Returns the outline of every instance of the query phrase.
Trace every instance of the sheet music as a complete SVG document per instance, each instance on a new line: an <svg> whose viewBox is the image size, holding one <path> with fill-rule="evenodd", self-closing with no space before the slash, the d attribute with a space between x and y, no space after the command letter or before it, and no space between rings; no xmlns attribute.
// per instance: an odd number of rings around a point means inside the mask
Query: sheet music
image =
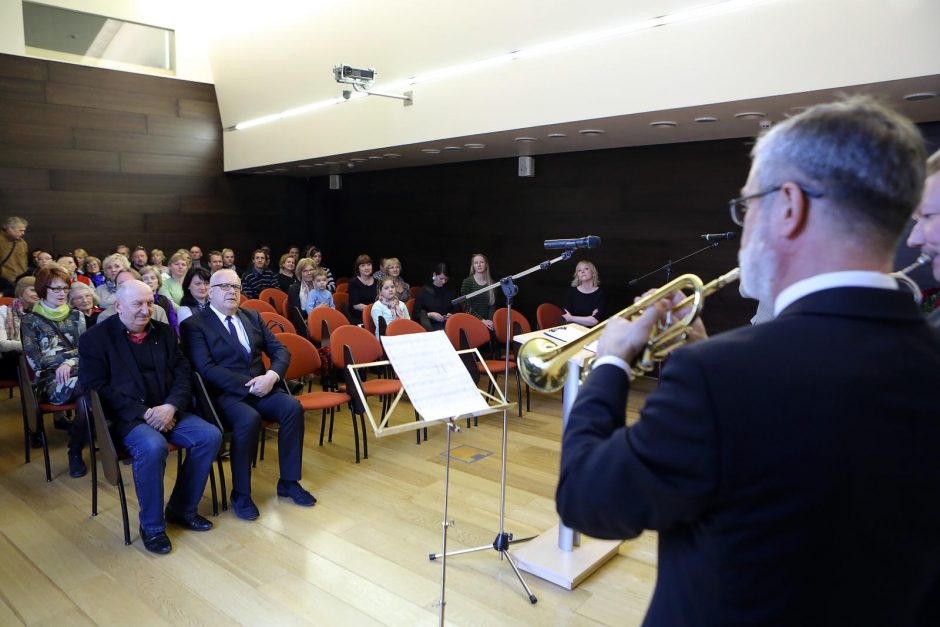
<svg viewBox="0 0 940 627"><path fill-rule="evenodd" d="M483 410L489 407L471 378L469 372L443 331L419 333L396 336L383 336L381 340L387 355L402 383L411 402L421 417L426 420L439 420Z"/></svg>
<svg viewBox="0 0 940 627"><path fill-rule="evenodd" d="M546 337L560 341L564 343L568 343L578 339L580 337L585 334L586 330L584 327L578 326L577 327L565 325L548 329L543 332Z"/></svg>

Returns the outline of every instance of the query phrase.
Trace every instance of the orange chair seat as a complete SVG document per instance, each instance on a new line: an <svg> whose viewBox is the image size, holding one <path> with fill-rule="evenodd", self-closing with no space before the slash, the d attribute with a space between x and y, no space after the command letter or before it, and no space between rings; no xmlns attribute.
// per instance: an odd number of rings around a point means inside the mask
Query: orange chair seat
<svg viewBox="0 0 940 627"><path fill-rule="evenodd" d="M367 396L379 395L379 396L397 393L402 387L401 382L397 380L385 379L376 379L372 380L366 380L363 384L363 390Z"/></svg>
<svg viewBox="0 0 940 627"><path fill-rule="evenodd" d="M350 402L351 398L347 394L334 392L315 392L311 393L303 394L295 397L301 404L304 411L308 411L328 409L342 404Z"/></svg>
<svg viewBox="0 0 940 627"><path fill-rule="evenodd" d="M44 413L66 411L74 411L76 407L76 403L69 403L61 405L57 405L48 403L40 403L39 406L40 410Z"/></svg>

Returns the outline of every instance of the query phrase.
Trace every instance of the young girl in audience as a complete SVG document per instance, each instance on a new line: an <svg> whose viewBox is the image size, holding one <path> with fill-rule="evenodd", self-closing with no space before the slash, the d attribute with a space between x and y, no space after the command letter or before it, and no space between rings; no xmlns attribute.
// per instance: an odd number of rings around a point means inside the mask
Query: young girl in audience
<svg viewBox="0 0 940 627"><path fill-rule="evenodd" d="M177 317L180 324L189 317L208 308L209 306L208 296L211 273L209 269L204 267L193 267L188 271L183 281L183 295Z"/></svg>
<svg viewBox="0 0 940 627"><path fill-rule="evenodd" d="M349 281L348 291L349 295L349 308L360 314L368 305L376 301L376 281L372 276L373 266L371 257L365 254L362 254L357 257L354 267L355 276Z"/></svg>
<svg viewBox="0 0 940 627"><path fill-rule="evenodd" d="M383 317L388 324L397 319L410 319L406 305L397 297L396 288L396 280L390 277L387 277L380 282L377 299L373 305L371 312L371 316L376 329L376 336L379 337L379 319Z"/></svg>
<svg viewBox="0 0 940 627"><path fill-rule="evenodd" d="M158 305L166 311L169 322L179 336L179 323L175 305L171 299L165 294L164 289L167 281L164 281L162 274L153 266L144 266L140 271L141 280L150 287L154 295L154 304Z"/></svg>
<svg viewBox="0 0 940 627"><path fill-rule="evenodd" d="M470 274L461 284L460 295L466 295L472 293L483 287L493 284L486 256L481 253L473 254L471 259ZM492 319L495 312L495 289L472 298L465 301L469 309L469 313L482 320L487 327L492 331L493 327Z"/></svg>
<svg viewBox="0 0 940 627"><path fill-rule="evenodd" d="M94 287L96 288L105 282L105 278L101 271L101 260L98 258L93 256L89 256L85 258L84 267L85 275L91 280Z"/></svg>
<svg viewBox="0 0 940 627"><path fill-rule="evenodd" d="M314 289L310 290L306 303L305 310L308 314L315 308L324 306L335 309L334 301L331 293L326 289L327 283L327 274L321 269L314 271L313 275L314 285Z"/></svg>

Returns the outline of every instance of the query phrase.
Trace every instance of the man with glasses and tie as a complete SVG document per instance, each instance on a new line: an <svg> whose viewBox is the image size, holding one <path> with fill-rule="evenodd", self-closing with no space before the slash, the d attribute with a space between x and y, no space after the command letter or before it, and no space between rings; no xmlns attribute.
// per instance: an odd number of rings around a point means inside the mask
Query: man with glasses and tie
<svg viewBox="0 0 940 627"><path fill-rule="evenodd" d="M629 364L645 346L655 322L664 318L665 303L648 308L637 321L612 320L599 339L595 364L572 408L563 441L557 508L565 524L598 538L631 538L648 528L659 532L658 577L645 625L940 625L935 595L940 569L940 420L935 391L940 381L940 335L927 325L909 293L890 276L895 249L923 189L925 150L918 129L907 119L866 97L816 106L780 123L755 143L750 174L739 198L731 202L733 220L744 227L739 260L744 292L774 305L772 321L734 330L678 349L663 368L658 388L649 394L636 425L625 427L624 413L630 383Z"/></svg>
<svg viewBox="0 0 940 627"><path fill-rule="evenodd" d="M227 428L232 429L231 455L233 510L238 517L251 521L259 517L259 510L251 498L251 465L256 455L261 419L279 423L278 452L280 471L277 494L303 506L313 506L317 500L300 485L304 424L304 414L300 404L286 392L281 382L290 362L290 354L263 322L256 311L239 308L241 285L238 275L233 270L220 270L211 276L208 297L211 306L186 320L181 326L183 347L193 367L202 376ZM260 358L263 351L270 359L270 369L265 368Z"/></svg>

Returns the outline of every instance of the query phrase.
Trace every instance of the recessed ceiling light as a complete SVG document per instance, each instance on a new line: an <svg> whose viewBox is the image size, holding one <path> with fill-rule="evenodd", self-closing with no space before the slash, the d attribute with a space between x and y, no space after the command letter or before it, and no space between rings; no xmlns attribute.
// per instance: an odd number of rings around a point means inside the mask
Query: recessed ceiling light
<svg viewBox="0 0 940 627"><path fill-rule="evenodd" d="M313 166L318 164L301 164L303 165L299 165L298 168L310 168L315 167Z"/></svg>
<svg viewBox="0 0 940 627"><path fill-rule="evenodd" d="M566 138L567 134L565 133L557 132L555 133L551 133L546 136L549 138L555 139L562 138Z"/></svg>
<svg viewBox="0 0 940 627"><path fill-rule="evenodd" d="M273 172L286 172L289 170L286 168L276 168L271 171Z"/></svg>
<svg viewBox="0 0 940 627"><path fill-rule="evenodd" d="M340 163L336 161L327 161L322 163L325 165L337 165Z"/></svg>
<svg viewBox="0 0 940 627"><path fill-rule="evenodd" d="M694 122L699 123L711 123L718 122L718 118L710 116L702 116L694 118Z"/></svg>
<svg viewBox="0 0 940 627"><path fill-rule="evenodd" d="M321 167L326 165L326 163L316 163L315 162L314 167Z"/></svg>
<svg viewBox="0 0 940 627"><path fill-rule="evenodd" d="M766 114L762 112L757 112L752 111L748 112L735 113L735 118L740 119L748 120L749 119L757 119L766 117Z"/></svg>
<svg viewBox="0 0 940 627"><path fill-rule="evenodd" d="M428 154L437 154L441 152L440 149L432 148L423 148L425 149L421 149L421 152Z"/></svg>
<svg viewBox="0 0 940 627"><path fill-rule="evenodd" d="M606 133L606 131L601 129L583 129L578 131L579 134L585 136L595 136L602 135Z"/></svg>
<svg viewBox="0 0 940 627"><path fill-rule="evenodd" d="M444 149L446 151L458 151L462 149L462 147L460 146L445 146Z"/></svg>
<svg viewBox="0 0 940 627"><path fill-rule="evenodd" d="M349 161L353 162L357 162L357 163L361 162L365 162L367 160L364 158L360 158L356 157L358 158L349 158L351 159Z"/></svg>
<svg viewBox="0 0 940 627"><path fill-rule="evenodd" d="M908 94L903 97L904 100L910 102L932 99L937 97L937 92L918 92L916 93Z"/></svg>
<svg viewBox="0 0 940 627"><path fill-rule="evenodd" d="M479 143L466 143L468 144L464 144L464 147L468 149L481 149L485 148L485 144Z"/></svg>
<svg viewBox="0 0 940 627"><path fill-rule="evenodd" d="M678 123L674 121L664 120L656 121L649 124L651 127L658 128L668 128L677 127Z"/></svg>
<svg viewBox="0 0 940 627"><path fill-rule="evenodd" d="M520 136L522 137L518 137L514 138L516 142L520 142L524 143L531 142L536 142L538 138L527 136Z"/></svg>
<svg viewBox="0 0 940 627"><path fill-rule="evenodd" d="M367 158L370 160L380 160L384 157L377 155L372 155Z"/></svg>
<svg viewBox="0 0 940 627"><path fill-rule="evenodd" d="M385 158L394 159L402 157L400 156L402 155L395 153L386 153L382 155Z"/></svg>

